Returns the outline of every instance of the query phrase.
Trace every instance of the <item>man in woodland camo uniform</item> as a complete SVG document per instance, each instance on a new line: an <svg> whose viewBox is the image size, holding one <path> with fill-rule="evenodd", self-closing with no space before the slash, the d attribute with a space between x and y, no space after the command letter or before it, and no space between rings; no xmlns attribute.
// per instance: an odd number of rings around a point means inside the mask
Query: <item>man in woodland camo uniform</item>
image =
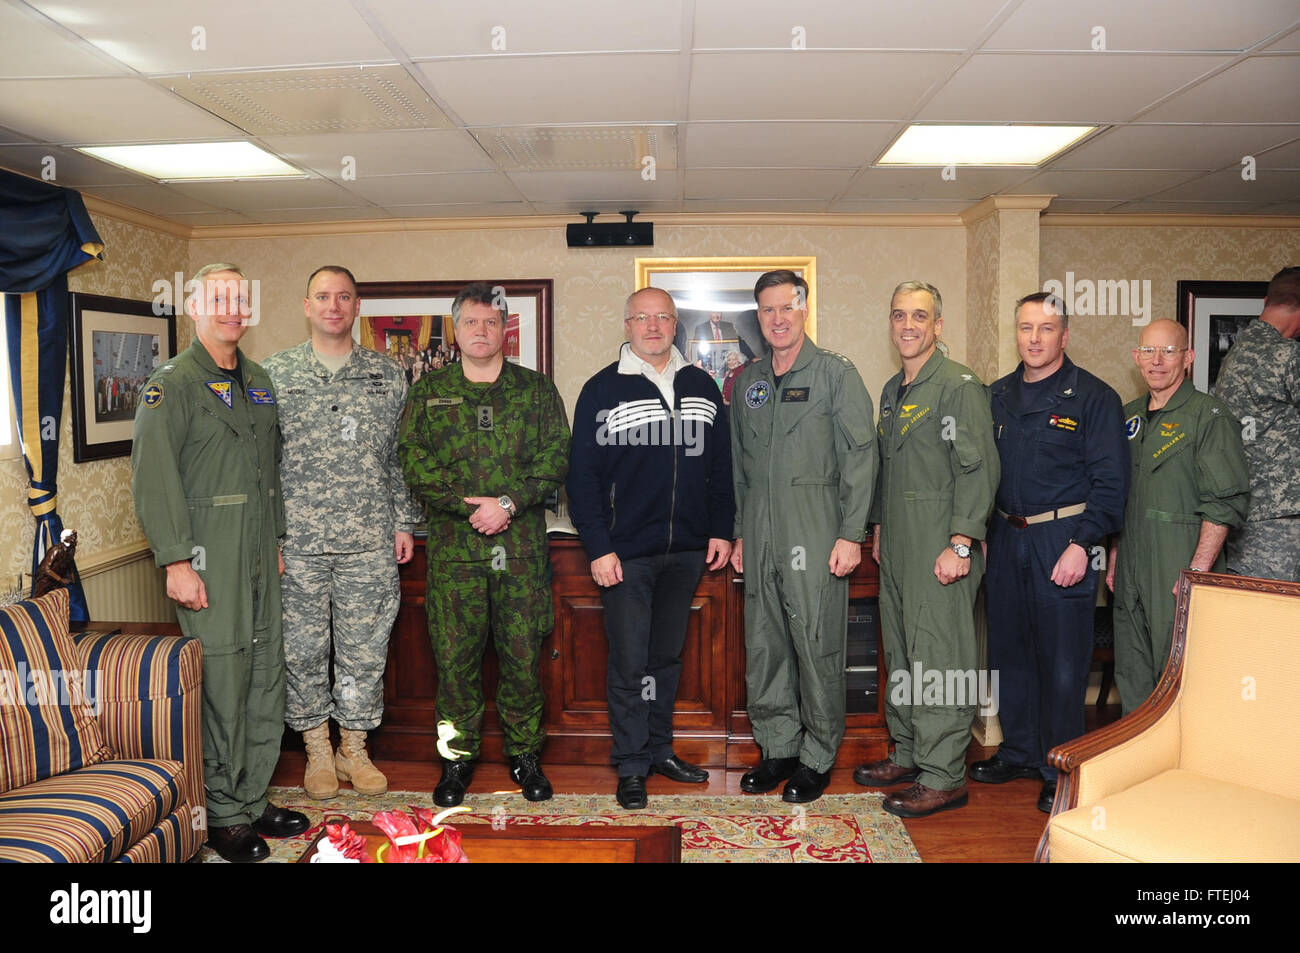
<svg viewBox="0 0 1300 953"><path fill-rule="evenodd" d="M428 550L427 614L439 681L436 704L443 772L433 796L439 807L460 805L471 779L480 748L484 709L481 662L490 629L500 666L497 706L513 778L529 801L550 799L553 791L541 768L543 694L540 682L541 643L554 626L544 502L561 484L567 474L569 430L561 399L549 377L505 360L502 350L508 314L503 290L478 281L462 290L453 301L452 314L462 361L428 372L412 387L402 423L399 451L408 486L427 507Z"/></svg>

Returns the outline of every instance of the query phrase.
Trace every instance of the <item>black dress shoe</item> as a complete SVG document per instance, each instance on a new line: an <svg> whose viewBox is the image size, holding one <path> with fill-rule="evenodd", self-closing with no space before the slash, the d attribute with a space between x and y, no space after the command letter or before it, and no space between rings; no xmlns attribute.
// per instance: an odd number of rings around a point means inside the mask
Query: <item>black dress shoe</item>
<svg viewBox="0 0 1300 953"><path fill-rule="evenodd" d="M709 773L704 769L683 760L674 755L663 761L650 765L650 774L659 774L673 781L684 783L704 783L708 781Z"/></svg>
<svg viewBox="0 0 1300 953"><path fill-rule="evenodd" d="M268 803L261 817L253 823L252 828L255 832L263 837L280 838L288 837L303 833L310 827L307 816L299 812L277 807Z"/></svg>
<svg viewBox="0 0 1300 953"><path fill-rule="evenodd" d="M1042 788L1037 802L1037 806L1040 811L1049 815L1052 811L1057 790L1057 781L1054 779L1049 781L1045 781Z"/></svg>
<svg viewBox="0 0 1300 953"><path fill-rule="evenodd" d="M830 772L817 772L804 764L800 763L783 790L782 800L789 803L805 803L814 801L822 796L829 782Z"/></svg>
<svg viewBox="0 0 1300 953"><path fill-rule="evenodd" d="M553 787L542 771L538 753L525 754L510 756L510 776L515 783L519 784L524 797L532 803L550 799L553 795Z"/></svg>
<svg viewBox="0 0 1300 953"><path fill-rule="evenodd" d="M207 844L229 863L249 863L263 860L270 856L269 847L263 839L255 833L248 823L224 827L209 827Z"/></svg>
<svg viewBox="0 0 1300 953"><path fill-rule="evenodd" d="M434 790L434 802L439 807L453 807L461 804L468 787L472 780L474 769L474 761L451 761L443 760L440 780Z"/></svg>
<svg viewBox="0 0 1300 953"><path fill-rule="evenodd" d="M757 767L747 772L742 778L740 784L741 790L747 793L760 794L770 792L795 773L800 764L797 756L788 758L763 759Z"/></svg>
<svg viewBox="0 0 1300 953"><path fill-rule="evenodd" d="M645 785L645 777L638 775L620 777L617 785L616 796L617 801L624 809L631 810L645 809L648 803Z"/></svg>
<svg viewBox="0 0 1300 953"><path fill-rule="evenodd" d="M1021 778L1041 778L1041 771L1038 767L1010 764L995 755L991 758L971 764L969 774L971 779L980 782L998 784Z"/></svg>

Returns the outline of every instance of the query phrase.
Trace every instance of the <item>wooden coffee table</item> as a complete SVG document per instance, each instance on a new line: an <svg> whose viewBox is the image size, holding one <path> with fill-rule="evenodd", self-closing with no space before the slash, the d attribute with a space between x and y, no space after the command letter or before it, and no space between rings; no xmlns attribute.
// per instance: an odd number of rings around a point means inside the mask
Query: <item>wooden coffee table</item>
<svg viewBox="0 0 1300 953"><path fill-rule="evenodd" d="M676 826L510 825L500 830L484 824L454 824L455 829L462 834L462 846L471 863L681 863L681 830ZM386 836L369 821L350 820L351 829L366 838L368 854L373 857L375 848L387 842ZM309 863L318 843L325 835L323 829L312 841L298 863Z"/></svg>

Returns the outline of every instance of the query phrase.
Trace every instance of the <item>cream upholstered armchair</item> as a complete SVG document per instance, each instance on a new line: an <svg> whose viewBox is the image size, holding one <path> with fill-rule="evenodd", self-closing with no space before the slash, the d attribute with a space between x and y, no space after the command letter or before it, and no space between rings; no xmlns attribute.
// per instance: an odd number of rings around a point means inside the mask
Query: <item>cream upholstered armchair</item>
<svg viewBox="0 0 1300 953"><path fill-rule="evenodd" d="M1060 771L1056 801L1036 856L1039 862L1298 861L1300 850L1300 583L1184 571L1180 578L1171 656L1159 684L1145 703L1118 722L1053 749L1048 758Z"/></svg>

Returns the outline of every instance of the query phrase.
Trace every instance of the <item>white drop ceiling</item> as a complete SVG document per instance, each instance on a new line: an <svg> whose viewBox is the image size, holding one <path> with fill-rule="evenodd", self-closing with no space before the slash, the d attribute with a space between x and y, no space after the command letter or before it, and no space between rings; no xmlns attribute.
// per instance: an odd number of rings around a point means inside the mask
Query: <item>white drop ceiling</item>
<svg viewBox="0 0 1300 953"><path fill-rule="evenodd" d="M651 4L601 0L269 0L0 0L0 166L39 177L52 156L57 183L192 226L579 213L583 211L952 214L991 194L1056 194L1049 211L1293 215L1300 209L1300 2L1289 0L915 0L890 5L847 0L667 0ZM958 169L955 180L936 169L872 168L895 137L911 122L1100 123L1099 131L1040 168ZM310 174L307 180L160 184L72 151L80 145L248 139ZM1254 156L1255 179L1241 178L1244 156Z"/></svg>

